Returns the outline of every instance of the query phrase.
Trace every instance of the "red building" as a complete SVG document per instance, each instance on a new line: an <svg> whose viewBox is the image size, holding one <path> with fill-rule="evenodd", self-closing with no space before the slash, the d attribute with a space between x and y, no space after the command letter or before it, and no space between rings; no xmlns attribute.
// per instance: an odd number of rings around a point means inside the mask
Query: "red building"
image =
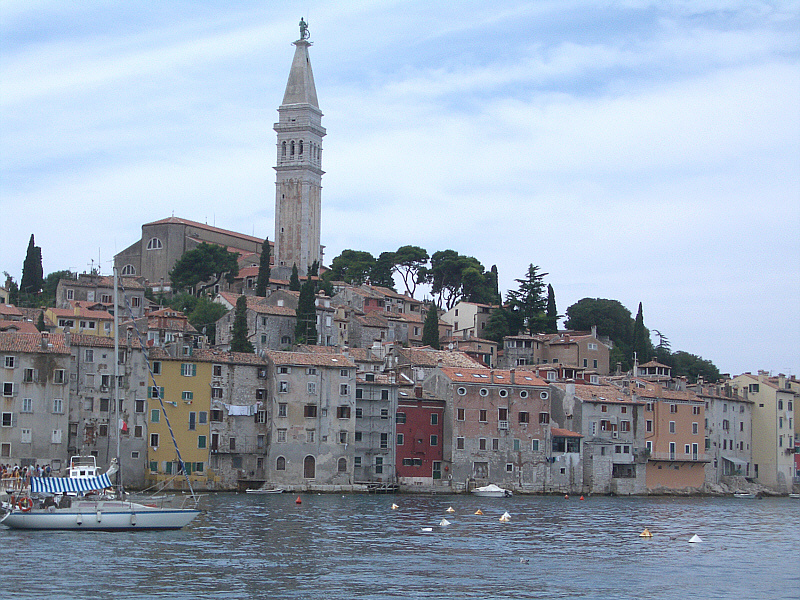
<svg viewBox="0 0 800 600"><path fill-rule="evenodd" d="M443 426L445 402L417 386L401 388L399 393L396 420L396 475L401 486L436 486L447 475L442 471L443 443Z"/></svg>

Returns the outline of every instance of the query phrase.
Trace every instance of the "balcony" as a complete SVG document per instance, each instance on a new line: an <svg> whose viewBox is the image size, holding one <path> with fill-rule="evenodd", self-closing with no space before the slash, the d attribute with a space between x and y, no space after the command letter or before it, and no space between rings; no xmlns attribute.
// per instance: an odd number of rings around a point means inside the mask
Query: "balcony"
<svg viewBox="0 0 800 600"><path fill-rule="evenodd" d="M688 453L690 454L675 452L676 453L664 452L652 452L650 455L650 460L659 461L682 462L710 462L710 456L702 453Z"/></svg>

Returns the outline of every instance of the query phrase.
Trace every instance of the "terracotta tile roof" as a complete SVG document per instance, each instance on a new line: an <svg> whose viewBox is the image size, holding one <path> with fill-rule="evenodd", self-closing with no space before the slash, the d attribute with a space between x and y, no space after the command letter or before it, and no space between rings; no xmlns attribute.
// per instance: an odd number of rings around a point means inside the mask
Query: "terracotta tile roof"
<svg viewBox="0 0 800 600"><path fill-rule="evenodd" d="M70 351L65 342L64 334L52 334L46 336L48 343L46 348L42 348L42 334L38 333L20 333L0 332L0 352L46 353L49 354L70 354Z"/></svg>
<svg viewBox="0 0 800 600"><path fill-rule="evenodd" d="M532 372L516 370L513 384L511 381L511 374L510 370L488 369L482 369L476 368L468 369L448 367L443 367L442 371L452 382L478 383L485 385L513 385L517 386L521 385L532 386L548 386L547 382L537 376Z"/></svg>
<svg viewBox="0 0 800 600"><path fill-rule="evenodd" d="M64 278L59 281L65 286L74 287L97 288L107 288L113 291L114 285L114 280L113 276L92 275L82 275L78 279ZM128 290L144 290L145 286L136 279L128 277L119 277L119 284L121 288Z"/></svg>
<svg viewBox="0 0 800 600"><path fill-rule="evenodd" d="M357 381L359 384L374 385L400 385L396 382L394 377L387 374L374 373L370 371L371 372L359 373L357 375ZM374 379L369 382L366 378L367 373L373 375Z"/></svg>
<svg viewBox="0 0 800 600"><path fill-rule="evenodd" d="M114 345L114 341L113 337L103 337L94 335L82 334L71 334L70 339L70 346L75 346L99 348L106 348L113 349ZM131 346L137 349L141 348L137 335L133 335L131 342ZM120 336L119 341L119 345L120 349L125 349L127 342L126 336Z"/></svg>
<svg viewBox="0 0 800 600"><path fill-rule="evenodd" d="M291 352L266 350L265 353L276 365L284 365L288 366L297 365L355 368L355 364L342 354L307 352Z"/></svg>
<svg viewBox="0 0 800 600"><path fill-rule="evenodd" d="M26 320L0 320L0 331L36 334L41 333L33 322Z"/></svg>
<svg viewBox="0 0 800 600"><path fill-rule="evenodd" d="M248 267L240 268L236 279L243 279L250 276L257 277L259 269L259 266L252 266Z"/></svg>
<svg viewBox="0 0 800 600"><path fill-rule="evenodd" d="M108 311L91 310L81 307L77 307L73 309L64 309L52 308L46 309L56 317L69 318L79 318L103 320L113 320L113 316Z"/></svg>
<svg viewBox="0 0 800 600"><path fill-rule="evenodd" d="M35 323L38 321L39 317L45 310L41 308L35 308L17 307L22 314L24 318L30 321Z"/></svg>
<svg viewBox="0 0 800 600"><path fill-rule="evenodd" d="M144 225L175 224L182 224L205 230L211 232L220 233L252 242L263 243L263 238L259 238L211 226L201 223L176 217L173 216L146 224ZM275 244L271 241L269 243L272 248Z"/></svg>
<svg viewBox="0 0 800 600"><path fill-rule="evenodd" d="M640 398L690 401L701 402L695 393L690 391L682 391L668 390L654 386L649 385L644 388L637 388L631 391Z"/></svg>
<svg viewBox="0 0 800 600"><path fill-rule="evenodd" d="M617 386L609 385L597 385L575 384L575 396L586 402L609 403L642 404L644 403L623 394L623 390ZM567 384L559 382L551 385L565 392Z"/></svg>
<svg viewBox="0 0 800 600"><path fill-rule="evenodd" d="M398 350L398 354L406 360L411 366L428 367L436 367L440 359L444 367L458 367L470 369L481 368L481 364L463 352L444 350L435 350L427 346L422 347L404 348Z"/></svg>
<svg viewBox="0 0 800 600"><path fill-rule="evenodd" d="M347 352L352 360L359 362L383 363L384 361L380 357L376 356L367 348L349 348Z"/></svg>
<svg viewBox="0 0 800 600"><path fill-rule="evenodd" d="M227 352L211 349L195 349L191 356L172 356L162 348L158 347L154 347L149 350L148 355L148 359L171 360L183 362L206 362L232 364L242 364L260 366L266 366L268 361L253 353Z"/></svg>
<svg viewBox="0 0 800 600"><path fill-rule="evenodd" d="M642 367L662 367L667 369L671 369L670 365L666 365L654 360L641 364L637 365L641 368Z"/></svg>
<svg viewBox="0 0 800 600"><path fill-rule="evenodd" d="M363 315L354 315L355 320L367 327L371 327L388 328L388 319L381 314L377 314L373 312Z"/></svg>
<svg viewBox="0 0 800 600"><path fill-rule="evenodd" d="M450 336L441 339L440 343L451 343L466 344L475 342L476 343L483 343L495 346L498 345L496 341L475 337L471 337L466 339L461 336Z"/></svg>
<svg viewBox="0 0 800 600"><path fill-rule="evenodd" d="M21 319L23 317L23 313L19 309L13 305L4 304L0 304L0 317L16 317Z"/></svg>
<svg viewBox="0 0 800 600"><path fill-rule="evenodd" d="M554 437L584 437L580 434L566 429L557 428L551 428L551 435Z"/></svg>

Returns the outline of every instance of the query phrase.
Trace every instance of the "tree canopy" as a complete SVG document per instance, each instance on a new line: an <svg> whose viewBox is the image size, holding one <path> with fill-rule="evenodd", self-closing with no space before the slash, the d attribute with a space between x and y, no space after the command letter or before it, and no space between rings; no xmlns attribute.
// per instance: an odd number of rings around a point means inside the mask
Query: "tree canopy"
<svg viewBox="0 0 800 600"><path fill-rule="evenodd" d="M378 258L372 268L369 275L369 280L372 285L380 286L395 290L395 283L393 277L394 252L382 252Z"/></svg>
<svg viewBox="0 0 800 600"><path fill-rule="evenodd" d="M439 328L438 311L436 305L432 302L431 302L424 321L423 329L422 344L438 350L440 348L439 337Z"/></svg>
<svg viewBox="0 0 800 600"><path fill-rule="evenodd" d="M309 278L301 288L296 312L295 343L302 344L316 345L318 335L316 325L316 286L314 281Z"/></svg>
<svg viewBox="0 0 800 600"><path fill-rule="evenodd" d="M247 313L247 303L245 295L241 295L237 300L234 316L234 320L230 350L233 352L253 353L254 349L252 344L248 338Z"/></svg>
<svg viewBox="0 0 800 600"><path fill-rule="evenodd" d="M346 249L340 255L333 259L330 269L326 274L326 278L330 281L343 281L355 285L360 285L368 282L376 263L376 259L369 252Z"/></svg>
<svg viewBox="0 0 800 600"><path fill-rule="evenodd" d="M233 283L238 272L237 254L230 252L224 247L203 242L193 249L186 252L176 263L170 274L171 282L174 290L186 290L194 287L198 297L207 289L212 288L220 282L224 276L229 283Z"/></svg>
<svg viewBox="0 0 800 600"><path fill-rule="evenodd" d="M58 284L61 279L75 279L75 274L68 270L61 270L49 274L44 278L42 287L41 304L43 306L55 306L56 294Z"/></svg>
<svg viewBox="0 0 800 600"><path fill-rule="evenodd" d="M531 335L544 332L547 328L548 322L546 313L547 307L547 298L545 294L546 289L543 279L548 273L539 273L539 267L530 264L525 278L515 280L519 285L519 290L510 290L507 295L507 305L513 311L518 313L524 327Z"/></svg>
<svg viewBox="0 0 800 600"><path fill-rule="evenodd" d="M417 246L408 245L399 247L397 251L393 253L393 272L398 273L403 281L407 294L413 298L418 284L421 283L420 276L424 277L424 270L430 258L426 250Z"/></svg>
<svg viewBox="0 0 800 600"><path fill-rule="evenodd" d="M418 282L431 284L431 294L437 298L437 305L449 310L462 299L471 302L490 304L494 302L493 285L493 277L491 273L485 273L484 267L476 258L459 254L453 250L436 251L431 257L429 268L420 268L418 275Z"/></svg>

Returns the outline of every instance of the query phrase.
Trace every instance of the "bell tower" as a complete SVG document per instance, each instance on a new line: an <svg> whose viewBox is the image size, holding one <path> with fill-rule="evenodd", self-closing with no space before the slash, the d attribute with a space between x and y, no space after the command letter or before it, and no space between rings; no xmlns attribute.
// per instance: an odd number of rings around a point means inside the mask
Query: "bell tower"
<svg viewBox="0 0 800 600"><path fill-rule="evenodd" d="M300 39L292 43L296 47L282 104L278 109L279 121L273 125L277 135L277 147L275 223L275 265L276 275L287 277L296 263L300 276L305 275L314 261L321 261L320 233L321 213L321 178L324 173L321 168L322 138L327 134L321 123L322 113L319 108L308 50L311 45L306 23L300 19Z"/></svg>

